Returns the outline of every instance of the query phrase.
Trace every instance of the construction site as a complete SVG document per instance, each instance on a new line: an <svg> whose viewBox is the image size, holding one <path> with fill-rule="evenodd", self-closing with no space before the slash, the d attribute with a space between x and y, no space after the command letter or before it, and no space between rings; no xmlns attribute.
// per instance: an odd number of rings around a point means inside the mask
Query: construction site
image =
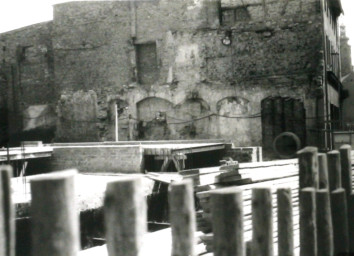
<svg viewBox="0 0 354 256"><path fill-rule="evenodd" d="M340 0L138 0L134 1L75 1L53 5L53 20L32 25L0 34L0 215L0 256L227 256L337 256L354 255L354 148L352 108L353 66L345 27L339 27L339 17L345 12Z"/></svg>

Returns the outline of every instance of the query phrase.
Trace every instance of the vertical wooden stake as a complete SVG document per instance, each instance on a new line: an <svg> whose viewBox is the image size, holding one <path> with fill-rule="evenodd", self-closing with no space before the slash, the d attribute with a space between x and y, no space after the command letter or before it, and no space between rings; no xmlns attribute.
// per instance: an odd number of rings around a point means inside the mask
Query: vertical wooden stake
<svg viewBox="0 0 354 256"><path fill-rule="evenodd" d="M328 163L328 169L329 187L329 191L332 192L332 191L342 187L341 182L341 173L340 156L339 151L335 150L334 150L327 153Z"/></svg>
<svg viewBox="0 0 354 256"><path fill-rule="evenodd" d="M320 153L318 154L319 172L319 189L325 189L329 190L328 171L327 164L328 166L327 155L324 153Z"/></svg>
<svg viewBox="0 0 354 256"><path fill-rule="evenodd" d="M344 145L340 147L341 170L341 179L343 188L346 190L347 197L351 196L352 190L352 178L351 159L351 146L349 145Z"/></svg>
<svg viewBox="0 0 354 256"><path fill-rule="evenodd" d="M127 177L107 184L104 202L104 216L108 256L138 256L141 251L143 243L143 237L147 230L146 201L143 190L142 179L134 177Z"/></svg>
<svg viewBox="0 0 354 256"><path fill-rule="evenodd" d="M308 187L312 187L317 188L318 186L318 149L315 147L307 147L298 152L299 164L299 189L305 188Z"/></svg>
<svg viewBox="0 0 354 256"><path fill-rule="evenodd" d="M75 203L74 178L77 172L76 170L70 170L54 173L46 174L31 180L32 204L31 202L32 226L32 255L44 255L67 256L76 256L80 248L79 221Z"/></svg>
<svg viewBox="0 0 354 256"><path fill-rule="evenodd" d="M169 202L170 220L172 232L172 256L195 256L195 242L196 244L195 238L196 226L194 201L193 186L193 180L182 180L184 181L173 183L171 184L169 190Z"/></svg>
<svg viewBox="0 0 354 256"><path fill-rule="evenodd" d="M252 188L252 228L253 232L252 245L252 255L273 256L273 230L272 207L272 196L270 188Z"/></svg>
<svg viewBox="0 0 354 256"><path fill-rule="evenodd" d="M278 188L277 191L277 197L278 219L278 255L289 256L293 256L294 254L293 226L292 201L291 192L291 188Z"/></svg>
<svg viewBox="0 0 354 256"><path fill-rule="evenodd" d="M246 256L252 256L252 240L248 241L246 243Z"/></svg>
<svg viewBox="0 0 354 256"><path fill-rule="evenodd" d="M349 235L350 253L354 253L354 216L353 218L354 212L354 194L353 194L348 197L348 223Z"/></svg>
<svg viewBox="0 0 354 256"><path fill-rule="evenodd" d="M331 193L331 203L332 213L333 225L334 247L334 255L338 255L342 254L349 253L349 241L348 226L347 203L346 191L342 188L335 190Z"/></svg>
<svg viewBox="0 0 354 256"><path fill-rule="evenodd" d="M245 249L243 235L243 203L242 190L235 188L227 188L223 189L217 190L211 192L211 202L212 224L214 236L214 256L226 256L230 255L237 256L245 256Z"/></svg>
<svg viewBox="0 0 354 256"><path fill-rule="evenodd" d="M0 243L0 255L9 256L15 256L15 211L11 196L11 180L13 171L11 166L7 165L2 165L4 166L0 166L0 211Z"/></svg>
<svg viewBox="0 0 354 256"><path fill-rule="evenodd" d="M316 211L315 194L315 190L312 186L311 188L305 188L301 189L299 197L300 224L300 256L317 256L317 245L316 222Z"/></svg>
<svg viewBox="0 0 354 256"><path fill-rule="evenodd" d="M322 189L317 191L316 192L316 210L317 232L317 247L318 255L323 256L333 256L334 251L333 244L333 237L332 222L330 202L329 192L328 189Z"/></svg>

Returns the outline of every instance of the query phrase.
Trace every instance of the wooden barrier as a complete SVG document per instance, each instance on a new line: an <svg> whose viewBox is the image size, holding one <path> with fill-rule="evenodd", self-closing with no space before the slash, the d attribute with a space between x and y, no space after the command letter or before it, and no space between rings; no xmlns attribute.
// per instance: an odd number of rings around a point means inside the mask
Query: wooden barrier
<svg viewBox="0 0 354 256"><path fill-rule="evenodd" d="M319 189L329 189L328 173L327 162L327 155L324 153L319 153L318 155L319 173Z"/></svg>
<svg viewBox="0 0 354 256"><path fill-rule="evenodd" d="M343 180L351 178L349 147L343 147L338 151L329 152L328 155L317 154L317 149L309 147L299 152L299 178L294 172L296 165L292 164L292 168L282 179L280 175L282 169L277 166L273 167L278 178L271 180L266 175L259 179L257 184L250 184L209 191L210 199L204 193L198 194L204 197L202 203L206 211L197 213L212 223L213 234L206 234L205 236L213 245L214 256L234 255L239 256L277 255L282 256L297 256L296 249L300 237L300 256L310 256L314 255L331 256L342 253L347 253L354 248L348 248L353 244L354 225L350 217L354 211L354 195L348 195L349 182ZM31 181L32 197L32 216L33 220L32 241L33 255L73 256L79 254L79 239L78 218L75 205L74 186L75 171L64 171L41 176ZM146 232L146 202L141 178L132 177L119 179L107 185L104 202L105 225L108 255L113 256L149 256L143 253L143 237ZM191 180L171 184L169 192L170 213L172 241L171 256L197 255L195 234L196 224L193 193ZM11 201L9 180L11 175L11 170L0 167L0 256L14 256L14 245L13 206ZM262 175L262 169L256 169L255 172ZM251 168L240 170L251 173ZM270 163L266 170L272 170ZM341 188L341 179L345 188ZM328 164L328 176L326 170Z"/></svg>
<svg viewBox="0 0 354 256"><path fill-rule="evenodd" d="M333 231L332 224L331 209L330 202L329 193L328 189L321 189L316 192L316 209L317 209L316 213L317 235L317 251L318 255L325 256L333 256L334 251L333 246Z"/></svg>
<svg viewBox="0 0 354 256"><path fill-rule="evenodd" d="M354 253L354 218L352 217L354 213L354 195L352 194L351 194L348 199L348 223L349 235L350 253Z"/></svg>
<svg viewBox="0 0 354 256"><path fill-rule="evenodd" d="M147 228L146 207L146 200L143 193L143 187L141 178L130 177L128 178L122 178L114 182L107 184L104 202L104 213L106 237L108 254L110 256L139 256L143 244L143 236L146 232Z"/></svg>
<svg viewBox="0 0 354 256"><path fill-rule="evenodd" d="M315 193L315 189L311 187L312 188L305 188L301 189L299 197L300 215L300 256L317 256L317 244L316 221L316 208Z"/></svg>
<svg viewBox="0 0 354 256"><path fill-rule="evenodd" d="M352 176L351 157L351 146L349 145L344 145L340 147L340 149L341 169L341 179L342 185L346 192L348 198L351 195L352 191Z"/></svg>
<svg viewBox="0 0 354 256"><path fill-rule="evenodd" d="M347 204L346 191L342 188L340 188L331 192L331 208L333 223L334 247L334 255L338 255L342 254L349 253L349 240L348 225Z"/></svg>
<svg viewBox="0 0 354 256"><path fill-rule="evenodd" d="M15 217L14 219L15 213L14 206L12 202L11 193L11 180L13 171L11 166L0 166L0 227L0 255L9 256L15 256Z"/></svg>
<svg viewBox="0 0 354 256"><path fill-rule="evenodd" d="M211 193L212 217L212 223L214 234L214 256L225 256L229 255L240 256L245 256L245 249L243 235L243 213L242 190L231 188L224 189L216 190Z"/></svg>
<svg viewBox="0 0 354 256"><path fill-rule="evenodd" d="M318 186L318 149L314 147L307 147L302 150L298 152L299 164L299 189L305 188L308 187L312 187L317 188Z"/></svg>
<svg viewBox="0 0 354 256"><path fill-rule="evenodd" d="M231 255L240 256L245 256L245 248L243 238L243 215L242 192L243 191L236 188L228 188L224 189L216 190L211 193L212 217L212 222L214 233L214 252L215 256Z"/></svg>
<svg viewBox="0 0 354 256"><path fill-rule="evenodd" d="M32 255L76 256L80 247L79 224L79 220L75 205L74 178L76 173L75 169L61 172L46 174L31 180L32 204L31 202L32 230Z"/></svg>
<svg viewBox="0 0 354 256"><path fill-rule="evenodd" d="M329 189L331 192L342 187L341 180L341 170L340 159L340 155L339 151L335 150L334 150L327 153L328 165L328 171L329 185Z"/></svg>
<svg viewBox="0 0 354 256"><path fill-rule="evenodd" d="M273 256L273 222L272 207L272 203L271 188L252 188L252 222L253 236L251 254L254 255Z"/></svg>
<svg viewBox="0 0 354 256"><path fill-rule="evenodd" d="M196 230L195 213L194 203L193 184L193 180L187 179L189 180L185 180L171 184L169 189L169 204L170 220L172 232L172 256L183 256L187 255L194 256L196 255L195 248L195 234Z"/></svg>
<svg viewBox="0 0 354 256"><path fill-rule="evenodd" d="M278 219L278 255L289 256L294 256L294 249L293 226L293 210L292 203L291 188L281 188L277 190L277 197Z"/></svg>

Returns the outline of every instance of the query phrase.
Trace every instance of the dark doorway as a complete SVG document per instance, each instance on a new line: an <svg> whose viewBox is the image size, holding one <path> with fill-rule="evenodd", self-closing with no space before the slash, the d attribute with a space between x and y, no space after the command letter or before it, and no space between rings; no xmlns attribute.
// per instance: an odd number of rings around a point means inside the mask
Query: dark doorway
<svg viewBox="0 0 354 256"><path fill-rule="evenodd" d="M269 97L262 100L261 105L262 127L262 133L263 155L265 159L273 159L279 157L273 149L273 143L276 137L281 134L285 132L290 132L296 135L299 139L302 147L306 144L306 115L304 105L302 101L293 98L285 97Z"/></svg>

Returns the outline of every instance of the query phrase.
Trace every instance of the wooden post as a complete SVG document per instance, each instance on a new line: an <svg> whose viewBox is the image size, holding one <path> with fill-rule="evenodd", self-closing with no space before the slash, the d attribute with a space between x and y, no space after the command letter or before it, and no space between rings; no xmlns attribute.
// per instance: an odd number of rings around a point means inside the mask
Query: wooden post
<svg viewBox="0 0 354 256"><path fill-rule="evenodd" d="M316 210L317 232L317 247L318 255L323 256L333 256L334 251L333 244L333 239L332 222L330 202L329 193L328 189L322 189L317 191L316 192Z"/></svg>
<svg viewBox="0 0 354 256"><path fill-rule="evenodd" d="M341 173L340 156L339 151L335 150L334 150L327 153L328 163L328 169L329 187L329 191L332 192L332 191L342 187L341 182Z"/></svg>
<svg viewBox="0 0 354 256"><path fill-rule="evenodd" d="M318 149L315 147L307 147L298 152L299 164L299 189L305 188L308 187L312 187L317 188L318 186Z"/></svg>
<svg viewBox="0 0 354 256"><path fill-rule="evenodd" d="M327 156L325 153L320 153L318 154L319 172L319 189L325 189L329 190L328 172L327 163L328 165Z"/></svg>
<svg viewBox="0 0 354 256"><path fill-rule="evenodd" d="M347 203L346 191L342 188L332 191L331 196L331 202L333 225L334 247L334 255L338 255L346 253L349 253L349 241L348 226Z"/></svg>
<svg viewBox="0 0 354 256"><path fill-rule="evenodd" d="M69 170L60 172L45 174L31 180L32 204L31 202L32 226L32 255L44 255L67 256L76 256L80 248L79 221L75 203L74 178L77 172L76 170Z"/></svg>
<svg viewBox="0 0 354 256"><path fill-rule="evenodd" d="M138 256L141 251L143 243L143 237L147 230L146 201L143 188L142 179L135 177L126 177L113 182L108 183L105 194L104 205L104 216L108 256Z"/></svg>
<svg viewBox="0 0 354 256"><path fill-rule="evenodd" d="M315 190L312 186L311 188L305 188L301 189L299 197L300 224L300 256L317 256L317 245L316 222L316 211L315 194Z"/></svg>
<svg viewBox="0 0 354 256"><path fill-rule="evenodd" d="M11 166L5 165L0 167L0 187L1 185L0 194L0 239L0 255L9 256L15 256L15 211L11 196L11 180L13 171Z"/></svg>
<svg viewBox="0 0 354 256"><path fill-rule="evenodd" d="M341 169L341 180L343 188L346 190L347 197L351 196L352 190L352 179L351 160L351 146L349 145L344 145L340 147L340 149Z"/></svg>
<svg viewBox="0 0 354 256"><path fill-rule="evenodd" d="M210 192L211 200L212 226L214 235L214 239L213 243L214 247L214 256L226 256L230 255L237 256L245 256L245 249L243 235L243 203L242 190L235 188L224 188L226 189L215 190Z"/></svg>
<svg viewBox="0 0 354 256"><path fill-rule="evenodd" d="M293 256L294 254L293 228L293 220L292 205L291 188L278 188L277 191L277 197L278 219L278 255L289 256Z"/></svg>
<svg viewBox="0 0 354 256"><path fill-rule="evenodd" d="M350 252L353 253L354 253L354 218L352 217L354 213L354 196L353 194L348 197L348 220L349 236L350 242L349 240L350 248Z"/></svg>
<svg viewBox="0 0 354 256"><path fill-rule="evenodd" d="M183 180L183 181L170 184L169 196L169 200L170 220L172 232L172 256L187 256L185 255L195 256L195 245L196 243L195 238L196 226L194 202L193 185L193 180Z"/></svg>
<svg viewBox="0 0 354 256"><path fill-rule="evenodd" d="M252 228L253 232L252 245L252 255L273 256L273 230L272 207L272 197L270 188L252 188Z"/></svg>
<svg viewBox="0 0 354 256"><path fill-rule="evenodd" d="M246 247L246 256L252 256L252 241L250 241L252 240L248 241L245 243Z"/></svg>

